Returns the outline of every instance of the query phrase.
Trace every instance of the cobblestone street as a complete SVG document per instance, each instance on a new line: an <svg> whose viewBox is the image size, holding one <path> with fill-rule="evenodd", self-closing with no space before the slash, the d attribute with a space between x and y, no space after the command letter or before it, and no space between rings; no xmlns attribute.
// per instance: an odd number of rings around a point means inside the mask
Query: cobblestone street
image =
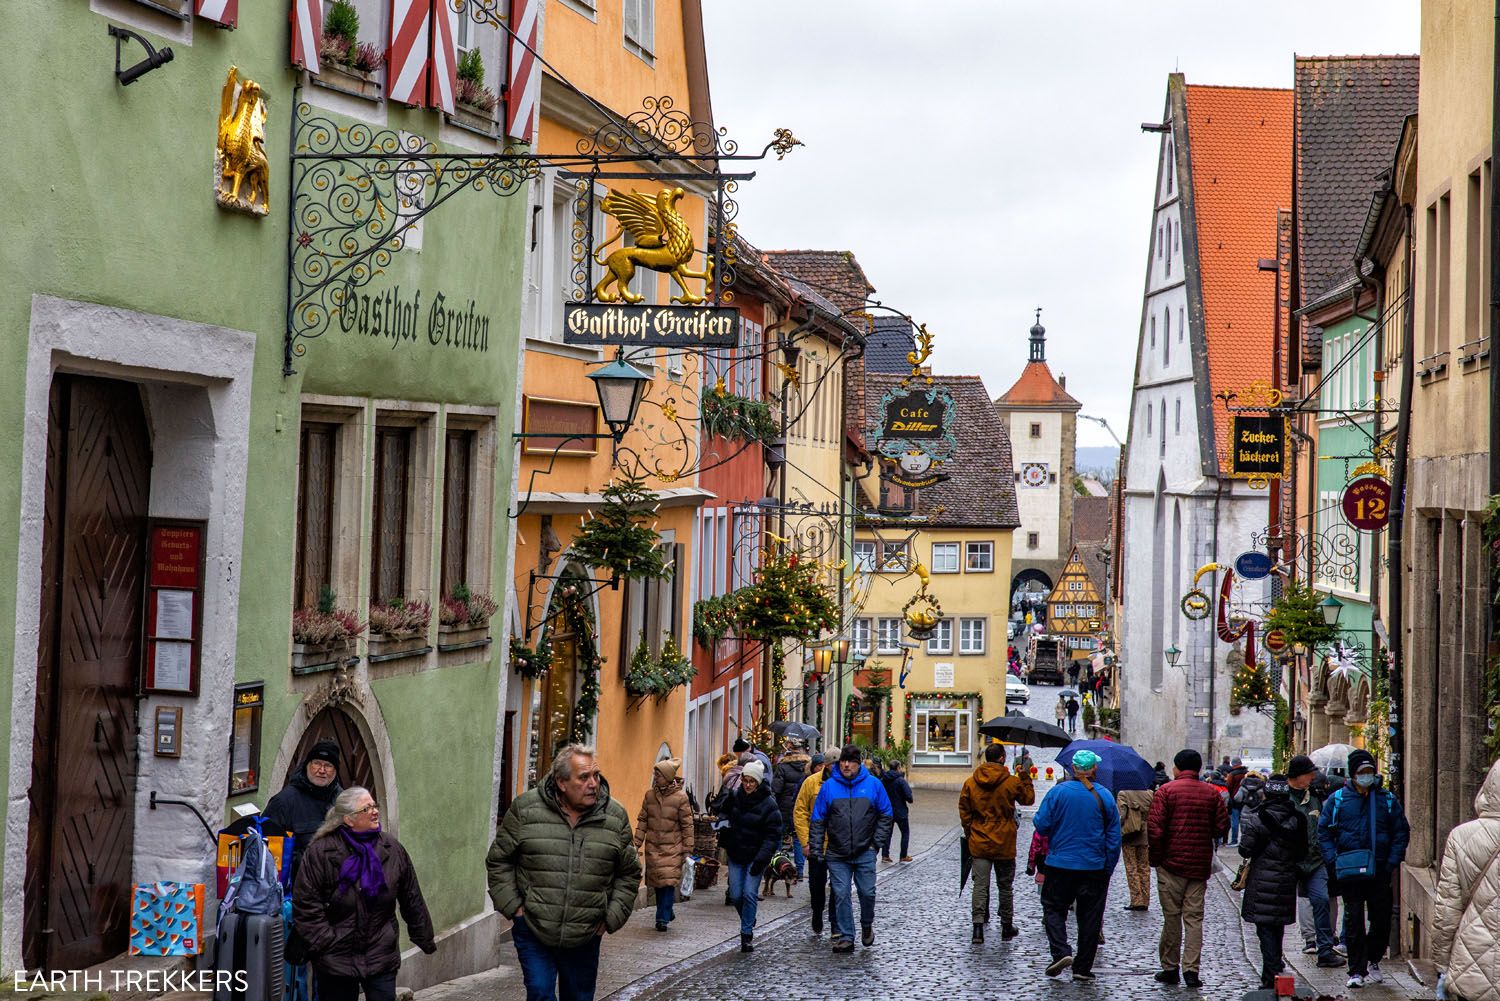
<svg viewBox="0 0 1500 1001"><path fill-rule="evenodd" d="M638 1001L672 1001L711 998L724 1001L785 1001L789 999L846 999L850 1001L902 998L980 999L1049 997L1066 998L1164 998L1175 996L1237 1001L1258 982L1244 952L1238 912L1216 881L1209 887L1202 968L1205 985L1200 993L1154 983L1160 914L1156 908L1146 912L1124 912L1126 893L1123 866L1116 871L1105 919L1105 941L1095 968L1098 978L1093 985L1073 984L1066 973L1054 982L1042 972L1049 957L1036 887L1021 870L1016 877L1016 918L1023 935L1009 943L1000 942L998 922L991 922L984 945L970 945L968 890L958 895L959 849L955 831L922 859L881 882L878 889L875 947L846 956L831 956L827 936L813 940L805 911L758 940L754 955L729 952L693 969L662 972L613 996ZM1030 842L1030 818L1022 821L1019 843Z"/></svg>

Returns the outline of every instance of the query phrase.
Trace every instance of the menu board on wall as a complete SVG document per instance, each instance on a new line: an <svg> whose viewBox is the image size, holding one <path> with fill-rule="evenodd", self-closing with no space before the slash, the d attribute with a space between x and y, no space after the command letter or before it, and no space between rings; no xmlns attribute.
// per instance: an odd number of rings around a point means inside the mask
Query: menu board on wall
<svg viewBox="0 0 1500 1001"><path fill-rule="evenodd" d="M142 692L198 695L201 654L205 522L152 519L148 527L144 650L141 688Z"/></svg>

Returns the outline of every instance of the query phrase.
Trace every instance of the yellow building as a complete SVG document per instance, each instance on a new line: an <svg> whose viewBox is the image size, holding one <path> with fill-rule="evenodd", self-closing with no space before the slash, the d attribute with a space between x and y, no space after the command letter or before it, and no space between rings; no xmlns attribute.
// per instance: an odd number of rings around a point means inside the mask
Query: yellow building
<svg viewBox="0 0 1500 1001"><path fill-rule="evenodd" d="M1009 436L978 376L943 376L936 379L953 393L958 447L953 459L943 467L949 478L912 491L895 484L877 462L858 481L862 511L855 535L855 567L873 575L863 607L853 624L852 647L864 666L855 673L844 736L884 744L911 740L911 779L929 786L958 787L969 776L982 740L977 728L987 719L1004 714L1008 608L1013 530L1019 526ZM932 636L921 642L912 641L902 619L908 602L920 589L919 565L928 575L928 589L941 608L941 618ZM864 379L867 436L879 419L881 397L901 382L900 376L868 373Z"/></svg>
<svg viewBox="0 0 1500 1001"><path fill-rule="evenodd" d="M553 649L552 667L537 679L513 675L503 722L505 787L512 796L538 780L559 744L581 735L596 744L612 795L634 812L648 786L652 762L664 754L683 754L685 688L659 699L631 697L623 682L633 652L642 641L657 656L669 639L684 653L691 653L689 585L695 511L707 494L696 483L700 357L658 349L631 348L627 360L652 377L638 416L618 448L624 464L650 467L646 486L660 495L655 527L675 572L665 581L628 580L615 587L589 582L591 572L571 559L568 549L582 522L600 508L602 490L620 474L609 440L564 439L604 431L595 387L588 377L613 357L600 348L563 343L564 304L605 275L588 257L616 228L598 204L612 188L652 195L664 186L681 186L686 194L677 204L700 251L691 268L702 269L711 189L686 163L665 160L607 167L659 174L663 179L612 179L594 184L593 248L578 238L578 225L588 223L587 181L545 165L531 192L530 251L523 283L524 373L517 400L523 432L558 436L525 439L518 462L511 630L530 648L547 636ZM542 76L535 146L544 153L566 153L634 134L623 120L643 111L652 122L672 111L699 122L711 117L699 0L666 0L641 7L548 0L542 32L547 69ZM660 273L640 268L629 286L649 304L664 305L681 290ZM580 735L573 713L597 697L592 723ZM696 294L704 283L689 281Z"/></svg>

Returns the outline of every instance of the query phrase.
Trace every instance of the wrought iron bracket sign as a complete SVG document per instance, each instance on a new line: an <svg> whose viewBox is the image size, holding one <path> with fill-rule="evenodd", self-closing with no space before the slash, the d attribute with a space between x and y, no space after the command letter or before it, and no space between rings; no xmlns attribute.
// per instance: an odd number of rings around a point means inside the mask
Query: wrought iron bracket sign
<svg viewBox="0 0 1500 1001"><path fill-rule="evenodd" d="M874 445L878 454L906 468L920 464L916 457L921 456L931 461L928 465L945 462L952 458L958 447L953 425L956 411L951 393L945 386L935 384L914 388L899 385L886 393L880 405L881 422L874 433ZM909 470L915 473L926 472L927 465L918 470Z"/></svg>
<svg viewBox="0 0 1500 1001"><path fill-rule="evenodd" d="M1378 531L1386 527L1390 518L1391 484L1381 475L1364 475L1353 480L1346 486L1341 498L1341 507L1345 518L1353 528L1363 531Z"/></svg>
<svg viewBox="0 0 1500 1001"><path fill-rule="evenodd" d="M652 330L666 331L667 341L632 340L643 346L658 343L686 349L733 344L724 314L733 299L736 185L755 174L725 170L729 163L762 161L774 151L779 159L801 142L781 128L760 152L742 153L723 131L677 110L671 97L648 97L637 112L610 119L567 151L541 152L515 145L494 153L443 150L417 134L355 122L344 125L293 96L289 188L288 299L283 374L294 374L294 362L305 355L308 343L344 317L349 298L389 269L419 223L449 199L469 189L504 198L524 192L545 166L558 167L575 192L571 303L631 301L628 283L638 267L669 274L681 293L672 305L654 307ZM681 187L646 195L614 189L599 202L636 241L602 258L598 256L619 234L594 247L595 192L603 182L637 180L658 183L676 177L709 194L708 230L715 237L708 251L698 251L674 207ZM494 0L447 0L482 24L500 22ZM596 286L591 278L596 263L608 272ZM630 329L623 308L613 325ZM702 292L693 291L683 279L702 281ZM695 253L705 258L700 269L690 267ZM574 343L619 343L619 335L609 339Z"/></svg>

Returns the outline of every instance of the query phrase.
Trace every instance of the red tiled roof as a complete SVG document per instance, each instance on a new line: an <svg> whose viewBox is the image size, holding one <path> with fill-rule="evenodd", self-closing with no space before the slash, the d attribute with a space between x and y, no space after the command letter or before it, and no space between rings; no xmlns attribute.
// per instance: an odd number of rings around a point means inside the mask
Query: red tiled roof
<svg viewBox="0 0 1500 1001"><path fill-rule="evenodd" d="M1004 394L996 400L997 404L1013 406L1032 405L1071 405L1076 408L1081 406L1076 399L1066 392L1053 376L1046 362L1029 361L1015 384Z"/></svg>
<svg viewBox="0 0 1500 1001"><path fill-rule="evenodd" d="M1254 380L1271 380L1275 285L1272 273L1258 271L1259 258L1275 258L1277 250L1277 211L1291 205L1291 183L1293 96L1292 90L1192 85L1186 93L1191 174L1209 373L1218 454L1222 470L1229 469L1228 415L1217 393L1242 389Z"/></svg>
<svg viewBox="0 0 1500 1001"><path fill-rule="evenodd" d="M860 310L874 289L851 251L797 250L770 250L763 252L765 259L778 270L805 283L846 313Z"/></svg>

